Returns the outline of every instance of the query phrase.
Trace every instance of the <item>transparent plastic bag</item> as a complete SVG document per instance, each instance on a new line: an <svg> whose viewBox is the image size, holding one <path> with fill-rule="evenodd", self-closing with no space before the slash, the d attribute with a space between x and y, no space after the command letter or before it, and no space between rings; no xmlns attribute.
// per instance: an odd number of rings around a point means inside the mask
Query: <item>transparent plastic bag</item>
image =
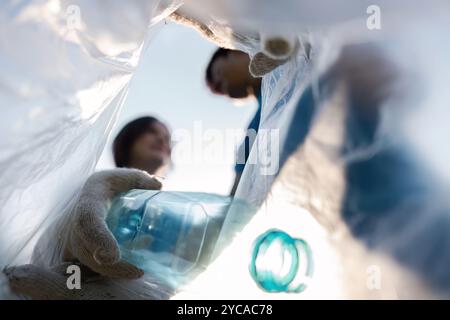
<svg viewBox="0 0 450 320"><path fill-rule="evenodd" d="M1 177L0 182L0 266L28 263L37 240L42 239L40 250L35 251L35 261L43 265L52 265L60 260L63 243L51 241L53 231L70 221L70 209L76 201L79 189L94 167L126 94L126 89L148 37L156 23L177 8L178 3L169 1L107 1L84 0L74 1L38 0L34 1L3 1L0 5L0 100L2 115L0 150ZM237 195L260 207L257 215L242 216L231 206L217 245L217 261L198 278L206 280L199 291L186 290L187 298L198 292L202 297L248 298L269 297L258 289L249 274L247 260L253 240L269 228L278 227L295 237L306 238L314 253L340 251L325 246L330 242L347 245L351 242L338 242L352 223L341 224L341 204L346 186L343 177L345 166L355 161L353 155L366 157L368 152L350 152L341 157L340 148L343 141L336 140L343 132L342 116L344 103L336 104L328 94L320 93L319 79L336 59L343 46L355 40L378 38L365 27L368 2L350 2L291 0L276 4L270 0L192 1L188 5L218 34L230 29L245 36L236 40L235 46L252 54L261 49L257 36L262 32L297 35L311 44L313 64L302 53L264 77L261 129L275 130L280 160L274 174L264 165L246 166ZM405 108L386 108L376 140L381 142L398 139L410 147L421 164L434 168L426 181L439 181L432 190L436 192L425 206L432 214L436 204L445 209L445 192L449 174L445 167L448 156L439 135L414 135L413 127L419 126L424 133L431 126L440 128L444 138L449 136L446 129L448 111L443 104L449 101L445 86L448 82L448 48L445 41L449 24L437 24L448 19L448 1L395 1L383 1L382 7L389 11L383 18L385 28L379 38L394 31L391 40L403 39L396 47L380 41L378 45L389 50L396 64L414 72L413 82L428 84L416 93L425 93L426 100L415 100L416 95L409 95L417 108L414 113L407 112L410 102L407 98L398 103ZM341 274L327 268L336 264L346 266L349 272L356 271L342 261L365 261L366 255L355 256L357 251L349 250L338 260L320 257L315 278L323 281L301 294L289 297L344 297L340 283L333 283ZM430 214L407 226L400 240L394 233L376 246L393 256L403 253L411 254L412 236L428 228L436 215ZM130 298L167 298L169 294L150 281L114 281L110 284ZM289 128L293 128L299 99L306 97L316 103L302 114L308 120L298 126L304 138L289 146ZM437 257L433 275L446 277L447 259ZM271 151L264 142L261 149L253 148L249 162L260 151L263 156ZM8 287L2 274L0 286L4 298ZM413 261L405 261L407 266L421 264L424 255ZM344 24L355 19L355 24L336 29L336 24ZM81 25L76 21L77 13L81 13ZM302 219L312 214L316 220ZM439 119L437 126L432 122L433 117ZM408 16L413 10L421 15Z"/></svg>
<svg viewBox="0 0 450 320"><path fill-rule="evenodd" d="M138 64L139 57L159 22L180 5L174 1L107 1L94 1L37 0L33 1L1 1L0 8L0 106L2 114L0 130L0 164L2 171L0 182L0 267L29 263L37 241L44 233L48 234L50 225L70 214L70 210L77 198L77 194L85 180L93 171L125 98L129 82ZM53 242L39 252L39 260L51 265L59 258L61 245ZM8 293L8 286L2 273L0 277L2 298Z"/></svg>
<svg viewBox="0 0 450 320"><path fill-rule="evenodd" d="M448 264L448 237L450 208L445 195L449 185L448 154L445 141L450 136L445 123L449 121L448 91L444 88L450 78L448 61L449 47L444 38L449 29L448 2L427 3L428 11L422 15L417 12L413 15L391 12L385 28L374 34L358 28L359 23L338 26L333 30L311 30L307 38L312 48L311 59L306 59L304 52L299 52L296 57L264 77L262 116L259 135L268 133L263 129L277 130L279 158L274 160L270 142L255 143L248 161L255 164L246 166L235 196L250 200L260 208L256 215L246 216L231 206L216 247L216 259L194 284L176 298L278 298L298 299L307 298L407 298L448 296L450 275L446 268ZM311 287L297 295L271 294L262 292L251 279L249 264L254 240L272 228L279 228L294 237L306 239L311 246L317 267ZM365 120L358 110L373 107L369 104L356 106L348 94L348 85L369 101L379 94L387 98L376 105L380 113L369 115L373 122ZM383 79L385 70L396 75L394 80L387 78L368 90L358 86L358 72ZM337 83L332 83L330 74L342 64L349 63L338 58L361 57L350 61L357 69L344 72ZM372 290L367 282L372 271L382 272L383 287ZM265 174L267 163L257 161L261 156L278 162L280 170L273 174ZM301 35L302 22L289 21ZM216 278L216 288L209 290L208 284Z"/></svg>

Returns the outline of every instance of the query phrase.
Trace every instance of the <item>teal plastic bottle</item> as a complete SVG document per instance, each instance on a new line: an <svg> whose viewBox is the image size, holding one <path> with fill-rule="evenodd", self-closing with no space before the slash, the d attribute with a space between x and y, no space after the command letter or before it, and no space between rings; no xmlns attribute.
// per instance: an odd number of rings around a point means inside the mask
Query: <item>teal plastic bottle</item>
<svg viewBox="0 0 450 320"><path fill-rule="evenodd" d="M212 257L213 252L229 207L233 198L208 193L141 190L135 189L120 195L113 202L106 221L109 228L118 242L123 259L139 267L172 289L177 289L186 284L207 267ZM272 229L261 235L254 242L249 268L250 274L262 290L270 292L301 292L306 289L308 280L312 277L313 269L312 253L305 240L293 238L281 230ZM256 209L245 201L233 199L233 211L243 216L251 216Z"/></svg>
<svg viewBox="0 0 450 320"><path fill-rule="evenodd" d="M142 190L135 189L118 196L113 202L106 220L109 228L118 242L123 259L137 266L166 284L175 289L188 282L207 266L209 261L231 200L229 197L206 193Z"/></svg>

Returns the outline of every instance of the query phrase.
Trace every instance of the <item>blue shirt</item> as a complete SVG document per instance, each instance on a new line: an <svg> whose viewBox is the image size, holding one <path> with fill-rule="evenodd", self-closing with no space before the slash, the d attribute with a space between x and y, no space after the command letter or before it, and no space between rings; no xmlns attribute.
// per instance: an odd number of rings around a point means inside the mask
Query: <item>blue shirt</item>
<svg viewBox="0 0 450 320"><path fill-rule="evenodd" d="M245 168L245 164L247 162L253 142L254 141L250 141L250 139L248 135L247 134L244 140L238 149L240 153L243 148L245 152L245 163L239 163L238 164L236 160L235 169L235 173L237 174L241 174ZM258 107L256 112L254 116L250 122L247 128L247 130L253 130L257 133L259 128L261 116L262 99L260 94L257 98L258 103Z"/></svg>

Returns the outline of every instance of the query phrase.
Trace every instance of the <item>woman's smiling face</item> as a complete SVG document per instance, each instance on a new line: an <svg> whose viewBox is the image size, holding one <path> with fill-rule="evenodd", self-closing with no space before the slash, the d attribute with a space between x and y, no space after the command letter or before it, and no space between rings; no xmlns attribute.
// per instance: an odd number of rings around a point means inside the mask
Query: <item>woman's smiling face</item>
<svg viewBox="0 0 450 320"><path fill-rule="evenodd" d="M170 162L171 152L171 136L167 127L161 122L157 121L149 125L149 128L142 134L138 137L131 147L130 161L131 167L144 168L153 167L158 168Z"/></svg>

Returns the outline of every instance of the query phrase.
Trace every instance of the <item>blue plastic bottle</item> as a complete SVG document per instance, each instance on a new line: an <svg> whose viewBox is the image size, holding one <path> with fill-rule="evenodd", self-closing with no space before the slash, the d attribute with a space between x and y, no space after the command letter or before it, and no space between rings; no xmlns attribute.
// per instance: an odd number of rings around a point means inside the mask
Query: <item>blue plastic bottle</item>
<svg viewBox="0 0 450 320"><path fill-rule="evenodd" d="M209 263L232 199L228 197L205 193L139 190L132 190L117 197L113 202L106 220L109 228L118 242L123 259L141 268L173 289L177 289L191 280L200 272L204 270ZM251 254L250 273L261 289L271 292L301 292L306 288L308 279L312 276L313 268L312 252L305 240L293 238L281 230L272 229L256 238ZM234 199L233 210L244 216L251 216L256 209L245 201Z"/></svg>
<svg viewBox="0 0 450 320"><path fill-rule="evenodd" d="M136 190L132 190L121 195L114 200L106 220L109 228L118 242L123 259L139 267L173 288L176 288L186 283L207 266L209 261L229 205L232 198L206 193Z"/></svg>

